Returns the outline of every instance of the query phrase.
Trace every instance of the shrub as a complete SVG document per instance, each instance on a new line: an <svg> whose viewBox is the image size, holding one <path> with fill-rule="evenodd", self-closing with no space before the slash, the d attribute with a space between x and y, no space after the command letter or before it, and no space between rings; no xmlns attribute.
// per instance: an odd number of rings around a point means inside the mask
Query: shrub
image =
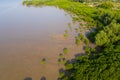
<svg viewBox="0 0 120 80"><path fill-rule="evenodd" d="M79 46L81 41L80 40L80 39L76 37L75 43L78 47Z"/></svg>
<svg viewBox="0 0 120 80"><path fill-rule="evenodd" d="M65 73L64 72L60 72L59 74L59 78L63 78L65 75Z"/></svg>
<svg viewBox="0 0 120 80"><path fill-rule="evenodd" d="M70 63L65 65L66 70L69 70L73 68L73 65Z"/></svg>
<svg viewBox="0 0 120 80"><path fill-rule="evenodd" d="M70 51L69 50L68 48L64 48L63 50L64 54L66 54Z"/></svg>
<svg viewBox="0 0 120 80"><path fill-rule="evenodd" d="M98 6L98 7L106 9L110 9L114 7L113 3L109 1L105 1L107 2L104 2Z"/></svg>
<svg viewBox="0 0 120 80"><path fill-rule="evenodd" d="M88 45L89 45L89 40L86 38L84 41L85 44Z"/></svg>
<svg viewBox="0 0 120 80"><path fill-rule="evenodd" d="M75 28L76 34L79 30L79 28Z"/></svg>
<svg viewBox="0 0 120 80"><path fill-rule="evenodd" d="M43 58L40 63L43 64L45 64L46 63L46 59L44 58Z"/></svg>
<svg viewBox="0 0 120 80"><path fill-rule="evenodd" d="M69 34L68 33L64 33L64 37L67 38L68 38Z"/></svg>

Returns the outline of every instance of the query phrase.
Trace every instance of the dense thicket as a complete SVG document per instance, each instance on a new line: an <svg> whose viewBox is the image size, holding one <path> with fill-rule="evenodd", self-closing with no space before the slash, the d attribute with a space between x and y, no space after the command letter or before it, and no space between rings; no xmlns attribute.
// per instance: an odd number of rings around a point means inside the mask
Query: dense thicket
<svg viewBox="0 0 120 80"><path fill-rule="evenodd" d="M62 80L120 80L120 74L119 76L120 72L120 41L117 42L110 46L104 49L100 52L95 54L95 53L90 55L86 55L78 57L75 59L77 60L76 63L73 64L73 68L69 70L66 70L71 73L69 76L64 76L63 75Z"/></svg>
<svg viewBox="0 0 120 80"><path fill-rule="evenodd" d="M107 2L103 2L102 4L98 5L98 7L106 9L110 9L114 7L113 3L109 1L105 1Z"/></svg>

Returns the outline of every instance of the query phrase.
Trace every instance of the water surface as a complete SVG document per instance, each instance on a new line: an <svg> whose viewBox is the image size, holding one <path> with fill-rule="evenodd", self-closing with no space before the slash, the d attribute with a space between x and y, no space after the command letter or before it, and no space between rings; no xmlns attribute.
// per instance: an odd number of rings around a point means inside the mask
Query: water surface
<svg viewBox="0 0 120 80"><path fill-rule="evenodd" d="M70 49L70 53L67 56L67 58L71 58L75 55L72 53L76 53L81 52L82 48L83 47L79 47L75 46L74 41L74 37L76 36L71 36L70 35L68 39L65 39L63 35L65 30L68 29L68 22L72 23L72 18L65 11L58 8L46 6L42 7L36 7L30 6L32 7L27 7L22 5L20 0L0 0L0 80L24 80L29 77L33 80L40 80L41 77L45 76L47 80L57 80L58 75L59 71L58 70L63 67L57 63L59 53L61 53L63 48L66 47ZM46 64L41 66L40 62L42 58L46 58ZM69 32L69 34L73 35L73 32Z"/></svg>

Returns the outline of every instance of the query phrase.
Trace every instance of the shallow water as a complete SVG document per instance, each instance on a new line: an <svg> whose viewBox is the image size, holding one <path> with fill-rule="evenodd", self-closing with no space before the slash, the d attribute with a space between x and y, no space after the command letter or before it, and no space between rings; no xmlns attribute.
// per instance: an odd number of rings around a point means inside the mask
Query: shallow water
<svg viewBox="0 0 120 80"><path fill-rule="evenodd" d="M71 58L75 55L72 53L77 53L82 52L82 48L81 46L77 47L74 42L74 31L72 32L68 31L70 35L68 39L65 39L63 35L65 30L69 29L68 24L69 22L72 23L72 19L69 14L58 8L45 6L43 7L36 7L30 6L32 7L28 7L21 5L22 1L18 0L5 0L0 0L0 80L32 80L39 80L43 77L46 77L47 80L57 80L59 71L59 69L63 67L62 65L59 65L57 61L59 57L59 53L61 53L63 48L67 47L70 51L70 53L66 55L66 58ZM46 64L41 66L40 62L42 58L46 58ZM72 26L75 27L75 26L76 25Z"/></svg>

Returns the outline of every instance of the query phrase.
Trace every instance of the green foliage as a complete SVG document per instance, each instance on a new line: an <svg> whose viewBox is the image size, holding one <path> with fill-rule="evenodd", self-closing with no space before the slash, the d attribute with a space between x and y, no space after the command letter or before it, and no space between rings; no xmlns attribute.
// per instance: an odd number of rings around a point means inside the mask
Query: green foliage
<svg viewBox="0 0 120 80"><path fill-rule="evenodd" d="M65 30L65 33L68 33L68 30Z"/></svg>
<svg viewBox="0 0 120 80"><path fill-rule="evenodd" d="M64 54L68 54L69 50L68 48L64 48L63 51Z"/></svg>
<svg viewBox="0 0 120 80"><path fill-rule="evenodd" d="M58 59L58 64L63 64L62 59Z"/></svg>
<svg viewBox="0 0 120 80"><path fill-rule="evenodd" d="M73 68L73 64L69 63L68 65L68 62L65 66L66 70L69 70Z"/></svg>
<svg viewBox="0 0 120 80"><path fill-rule="evenodd" d="M81 41L80 40L77 36L75 42L75 43L78 47L79 46Z"/></svg>
<svg viewBox="0 0 120 80"><path fill-rule="evenodd" d="M78 47L79 46L81 41L83 41L87 46L89 44L89 40L87 38L86 39L84 35L79 33L77 37L75 37L75 43Z"/></svg>
<svg viewBox="0 0 120 80"><path fill-rule="evenodd" d="M87 46L85 49L86 53L89 54L90 54L91 50L90 52L90 47Z"/></svg>
<svg viewBox="0 0 120 80"><path fill-rule="evenodd" d="M95 35L98 33L95 31L90 33L87 35L87 36L90 41L93 42L95 41Z"/></svg>
<svg viewBox="0 0 120 80"><path fill-rule="evenodd" d="M92 53L96 52L96 49L94 48L90 48L91 52Z"/></svg>
<svg viewBox="0 0 120 80"><path fill-rule="evenodd" d="M59 55L60 59L61 59L65 58L63 54L61 52Z"/></svg>
<svg viewBox="0 0 120 80"><path fill-rule="evenodd" d="M96 40L96 44L99 46L101 46L108 42L109 42L109 38L108 38L106 33L103 31L99 31L101 32L97 34L95 38Z"/></svg>
<svg viewBox="0 0 120 80"><path fill-rule="evenodd" d="M72 27L71 23L68 23L68 26L71 31L72 31Z"/></svg>
<svg viewBox="0 0 120 80"><path fill-rule="evenodd" d="M66 64L67 62L68 61L64 58L61 60L63 60L63 64Z"/></svg>
<svg viewBox="0 0 120 80"><path fill-rule="evenodd" d="M40 63L40 64L44 65L42 64L46 64L46 60L47 59L43 58Z"/></svg>
<svg viewBox="0 0 120 80"><path fill-rule="evenodd" d="M85 38L83 34L78 34L78 38L82 41L84 42Z"/></svg>
<svg viewBox="0 0 120 80"><path fill-rule="evenodd" d="M113 21L112 23L104 28L105 29L101 31L96 35L95 40L97 45L101 46L106 44L107 46L109 43L113 43L119 40L120 40L120 25L119 24L115 24L117 23Z"/></svg>
<svg viewBox="0 0 120 80"><path fill-rule="evenodd" d="M68 33L64 33L64 37L67 38L68 38L69 34Z"/></svg>
<svg viewBox="0 0 120 80"><path fill-rule="evenodd" d="M103 26L109 25L112 21L114 19L115 13L110 11L100 10L99 9L97 14L99 14L97 18L102 25L103 23Z"/></svg>
<svg viewBox="0 0 120 80"><path fill-rule="evenodd" d="M61 53L59 55L58 63L61 64L66 64L67 60L66 60L64 55Z"/></svg>
<svg viewBox="0 0 120 80"><path fill-rule="evenodd" d="M86 37L84 40L84 43L88 46L90 42L89 41Z"/></svg>
<svg viewBox="0 0 120 80"><path fill-rule="evenodd" d="M76 34L79 30L79 28L75 28Z"/></svg>
<svg viewBox="0 0 120 80"><path fill-rule="evenodd" d="M58 64L66 64L67 60L65 58L62 58L58 59Z"/></svg>
<svg viewBox="0 0 120 80"><path fill-rule="evenodd" d="M67 38L68 38L69 34L68 35L68 30L65 30L64 37Z"/></svg>
<svg viewBox="0 0 120 80"><path fill-rule="evenodd" d="M65 73L64 72L60 72L59 74L59 78L63 78L65 75Z"/></svg>
<svg viewBox="0 0 120 80"><path fill-rule="evenodd" d="M73 21L74 23L79 20L79 18L74 16L72 16Z"/></svg>
<svg viewBox="0 0 120 80"><path fill-rule="evenodd" d="M115 18L117 23L119 23L120 25L120 12L118 12L120 11L116 12Z"/></svg>
<svg viewBox="0 0 120 80"><path fill-rule="evenodd" d="M98 7L106 9L110 9L114 7L113 3L109 1L105 1L107 2L104 2L98 6Z"/></svg>
<svg viewBox="0 0 120 80"><path fill-rule="evenodd" d="M86 52L86 54L90 55L90 53L95 53L96 49L95 51L95 48L93 48L86 46L85 50Z"/></svg>
<svg viewBox="0 0 120 80"><path fill-rule="evenodd" d="M111 46L104 49L102 52L94 54L89 55L85 55L77 57L76 60L77 60L76 63L73 64L73 68L72 68L68 71L71 73L68 77L67 75L68 79L66 80L119 80L120 76L119 73L120 75L120 48L119 44L120 46L120 41L119 41L114 44L116 45L111 45ZM112 46L113 46L115 47L110 47ZM63 78L62 80L64 80Z"/></svg>

